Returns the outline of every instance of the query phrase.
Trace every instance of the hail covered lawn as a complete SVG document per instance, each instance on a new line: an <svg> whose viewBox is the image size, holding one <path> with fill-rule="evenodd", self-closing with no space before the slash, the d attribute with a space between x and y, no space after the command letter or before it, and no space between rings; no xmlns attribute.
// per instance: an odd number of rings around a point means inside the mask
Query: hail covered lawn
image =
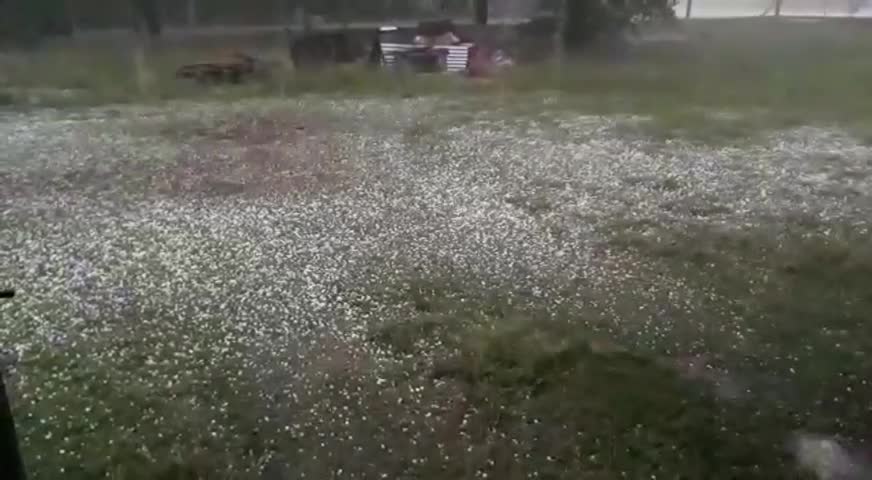
<svg viewBox="0 0 872 480"><path fill-rule="evenodd" d="M455 99L306 100L195 103L4 114L0 122L0 281L18 289L19 297L0 306L0 331L24 453L34 478L201 478L472 478L651 477L715 478L717 460L676 456L670 464L660 449L674 431L626 456L615 452L643 429L593 425L572 445L537 427L555 408L524 404L547 388L520 375L503 384L490 368L517 370L519 360L483 355L464 381L438 371L442 355L479 350L460 341L522 318L561 322L608 339L608 350L653 359L643 378L679 377L711 385L716 402L743 402L761 384L770 403L788 401L798 378L817 357L813 346L846 344L848 366L817 369L816 381L869 365L864 344L850 341L857 324L813 324L804 335L830 335L819 343L793 338L778 349L777 329L754 322L772 312L748 308L743 300L766 291L766 269L748 259L763 251L776 255L786 243L831 235L853 252L851 239L868 239L868 214L872 209L872 150L838 130L808 127L773 133L760 141L713 146L630 134L626 126L644 118L583 116L562 111L536 117L470 107ZM868 416L866 379L838 380L843 403L831 404L819 426L834 429ZM735 262L753 263L737 291L733 277L718 285L708 267L731 269ZM432 322L473 318L471 330L446 331ZM478 418L498 400L537 414L516 410ZM807 404L793 405L807 420L818 403L812 393ZM565 403L579 404L587 393L560 390ZM686 261L681 256L702 244L713 246ZM771 472L755 463L742 476ZM851 275L869 275L871 261ZM523 418L508 429L505 418ZM804 265L785 267L794 276ZM605 349L591 343L591 356Z"/></svg>

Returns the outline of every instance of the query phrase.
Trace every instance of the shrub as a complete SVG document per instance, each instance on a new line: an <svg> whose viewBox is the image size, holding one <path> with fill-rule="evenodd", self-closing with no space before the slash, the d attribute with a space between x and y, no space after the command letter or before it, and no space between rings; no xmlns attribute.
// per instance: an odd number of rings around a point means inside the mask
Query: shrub
<svg viewBox="0 0 872 480"><path fill-rule="evenodd" d="M564 32L564 40L566 47L574 49L581 48L604 36L609 36L631 29L642 23L657 20L674 18L674 12L675 0L565 0L565 6L566 24Z"/></svg>

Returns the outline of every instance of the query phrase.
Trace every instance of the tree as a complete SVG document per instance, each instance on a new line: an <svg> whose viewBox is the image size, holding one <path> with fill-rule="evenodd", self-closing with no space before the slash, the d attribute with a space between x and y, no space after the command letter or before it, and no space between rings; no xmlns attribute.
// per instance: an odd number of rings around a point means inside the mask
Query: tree
<svg viewBox="0 0 872 480"><path fill-rule="evenodd" d="M70 35L72 31L71 17L64 0L5 0L0 3L0 40L24 44L37 43L41 37L52 35Z"/></svg>
<svg viewBox="0 0 872 480"><path fill-rule="evenodd" d="M197 0L187 0L186 20L189 27L195 27L198 23L198 17Z"/></svg>
<svg viewBox="0 0 872 480"><path fill-rule="evenodd" d="M558 21L554 33L554 53L559 64L562 64L565 56L566 35L568 23L567 6L567 0L559 0L555 7L556 7L555 15L557 16Z"/></svg>
<svg viewBox="0 0 872 480"><path fill-rule="evenodd" d="M871 2L868 0L851 0L848 9L849 14L853 16L858 13L862 9L868 7Z"/></svg>
<svg viewBox="0 0 872 480"><path fill-rule="evenodd" d="M476 24L483 25L487 25L488 19L489 4L488 0L474 0L474 11Z"/></svg>
<svg viewBox="0 0 872 480"><path fill-rule="evenodd" d="M162 30L162 25L160 11L157 0L133 0L134 11L138 17L137 27L143 25L150 36L154 37L159 36Z"/></svg>
<svg viewBox="0 0 872 480"><path fill-rule="evenodd" d="M567 49L574 49L583 48L599 38L616 35L628 30L634 30L638 24L660 19L673 19L675 15L674 8L678 0L570 0L565 2L562 12L564 16L565 28L562 34L564 44Z"/></svg>

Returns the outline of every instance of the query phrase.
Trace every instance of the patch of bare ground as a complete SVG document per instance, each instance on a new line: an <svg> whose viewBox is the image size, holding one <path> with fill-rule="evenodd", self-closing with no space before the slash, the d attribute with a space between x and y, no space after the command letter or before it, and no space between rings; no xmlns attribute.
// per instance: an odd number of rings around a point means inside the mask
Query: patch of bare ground
<svg viewBox="0 0 872 480"><path fill-rule="evenodd" d="M171 195L197 194L222 196L239 194L250 195L290 194L317 191L321 192L341 188L349 178L347 164L339 154L334 132L325 124L283 113L273 113L266 116L237 117L219 126L197 128L187 135L176 163L159 174L153 184L159 192Z"/></svg>

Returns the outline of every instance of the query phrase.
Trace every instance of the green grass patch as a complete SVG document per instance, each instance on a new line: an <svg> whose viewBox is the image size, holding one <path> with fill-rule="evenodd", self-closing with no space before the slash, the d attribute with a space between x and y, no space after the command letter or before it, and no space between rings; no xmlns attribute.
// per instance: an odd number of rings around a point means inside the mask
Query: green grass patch
<svg viewBox="0 0 872 480"><path fill-rule="evenodd" d="M18 399L15 413L23 454L31 478L197 479L229 476L235 478L256 478L259 463L284 441L276 425L265 421L270 412L263 405L261 390L251 378L252 372L241 370L243 347L231 349L222 358L206 354L205 344L228 340L215 332L195 332L183 325L169 322L160 310L150 310L122 319L101 319L113 333L103 342L72 334L53 345L45 345L28 352L20 368L27 372L26 395ZM168 330L176 341L165 342Z"/></svg>
<svg viewBox="0 0 872 480"><path fill-rule="evenodd" d="M872 282L872 242L867 231L795 219L763 228L658 230L656 234L640 234L629 227L616 233L612 246L640 257L651 267L637 272L638 289L647 291L668 274L703 294L692 310L670 310L672 328L649 349L636 346L629 335L596 331L599 312L589 307L554 309L509 291L487 293L479 288L415 282L378 301L404 306L402 319L378 326L370 340L399 359L399 379L431 378L422 389L446 381L461 385L467 407L461 443L464 451L477 452L484 472L502 478L526 478L533 472L555 478L806 478L796 469L786 447L795 431L823 432L862 442L871 418L867 407L872 391L863 373L870 371L872 297L867 286ZM666 355L680 344L703 352L705 367L683 365L683 356ZM631 303L620 314L628 329L645 314ZM741 393L725 396L720 387L734 381Z"/></svg>
<svg viewBox="0 0 872 480"><path fill-rule="evenodd" d="M872 301L868 286L872 280L872 239L867 231L845 227L787 222L760 229L725 231L702 230L686 232L660 231L655 234L640 235L628 232L618 236L617 243L658 262L671 273L713 293L715 299L703 313L711 322L737 328L746 335L743 343L710 341L708 345L736 365L745 364L773 379L782 379L779 395L793 414L799 427L839 433L858 439L864 438L864 427L872 418L865 406L872 397L872 389L864 379L872 364L868 358L872 348L872 327L869 323Z"/></svg>
<svg viewBox="0 0 872 480"><path fill-rule="evenodd" d="M455 382L461 385L467 408L462 432L457 432L458 449L476 453L464 461L474 463L474 469L499 478L527 478L531 475L562 478L797 478L784 447L792 424L777 411L763 412L753 403L727 403L718 399L708 384L688 378L666 358L632 352L605 337L594 335L569 315L556 317L534 308L513 306L512 296L465 294L458 288L448 297L442 291L412 286L407 300L419 314L401 322L379 326L371 340L402 358L426 358L435 354L434 363L423 368L418 361L415 373L404 369L401 378L428 376L436 382ZM468 472L469 463L443 466L450 472ZM441 478L432 474L418 478Z"/></svg>
<svg viewBox="0 0 872 480"><path fill-rule="evenodd" d="M15 96L10 92L0 91L0 107L13 106L16 102Z"/></svg>

